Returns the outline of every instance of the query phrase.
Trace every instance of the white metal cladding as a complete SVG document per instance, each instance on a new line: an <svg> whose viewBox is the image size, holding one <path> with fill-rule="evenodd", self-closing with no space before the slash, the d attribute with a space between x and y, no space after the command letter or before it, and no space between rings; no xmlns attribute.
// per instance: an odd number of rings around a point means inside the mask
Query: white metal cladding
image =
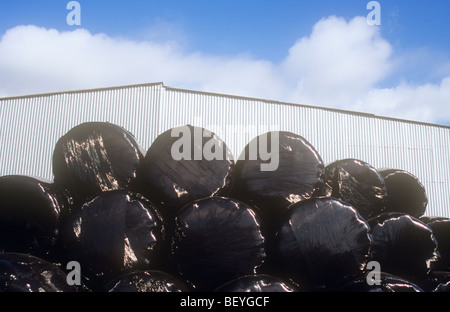
<svg viewBox="0 0 450 312"><path fill-rule="evenodd" d="M389 167L407 170L418 177L426 188L429 201L426 215L450 216L450 127L380 117L368 114L249 98L178 89L164 86L162 82L102 89L85 90L0 99L0 175L16 174L36 176L52 180L52 151L58 139L74 126L87 121L106 121L122 126L133 134L145 152L159 134L175 126L190 124L207 128L222 138L237 159L247 143L257 135L273 130L288 131L301 135L313 145L326 163L345 158L356 158L367 162L377 168Z"/></svg>

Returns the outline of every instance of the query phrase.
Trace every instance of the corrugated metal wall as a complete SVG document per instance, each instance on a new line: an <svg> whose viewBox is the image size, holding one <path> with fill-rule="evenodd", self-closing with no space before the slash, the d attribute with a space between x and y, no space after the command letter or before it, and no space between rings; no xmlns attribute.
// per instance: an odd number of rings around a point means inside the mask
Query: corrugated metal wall
<svg viewBox="0 0 450 312"><path fill-rule="evenodd" d="M377 117L372 115L262 100L178 89L165 86L161 83L148 84L91 90L75 91L32 96L0 99L0 175L16 174L33 175L49 179L53 178L51 165L53 149L59 137L78 124L88 121L107 121L121 126L133 133L145 152L159 134L175 126L189 124L204 127L217 133L226 143L237 159L247 143L257 135L272 130L290 131L303 136L315 147L326 163L339 159L350 157L363 160L378 168L389 167L407 170L417 176L427 189L429 203L426 214L450 217L450 164L450 128L442 126Z"/></svg>

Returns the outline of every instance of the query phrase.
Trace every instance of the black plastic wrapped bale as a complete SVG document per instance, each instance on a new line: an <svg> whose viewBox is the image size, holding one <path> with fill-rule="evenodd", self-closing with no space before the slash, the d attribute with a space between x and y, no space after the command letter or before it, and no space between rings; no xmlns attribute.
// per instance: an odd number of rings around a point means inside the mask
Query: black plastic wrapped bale
<svg viewBox="0 0 450 312"><path fill-rule="evenodd" d="M367 221L371 227L373 240L372 259L380 264L381 270L407 279L421 286L426 279L428 274L435 266L439 258L438 243L433 234L433 230L424 223L410 215L398 213L384 213Z"/></svg>
<svg viewBox="0 0 450 312"><path fill-rule="evenodd" d="M195 290L202 291L211 291L231 280L244 275L254 274L264 261L265 257L264 239L260 230L260 225L253 211L245 204L232 199L220 197L211 197L190 203L179 211L175 220L176 224L172 238L171 261L176 269L187 282L192 285Z"/></svg>
<svg viewBox="0 0 450 312"><path fill-rule="evenodd" d="M436 240L438 244L438 249L440 256L440 258L436 265L435 269L440 270L446 271L450 271L450 218L440 217L429 217L425 218L420 218L420 220L427 224L428 227L430 227Z"/></svg>
<svg viewBox="0 0 450 312"><path fill-rule="evenodd" d="M76 292L77 288L73 285L68 285L66 273L56 265L40 258L26 254L18 253L0 253L0 292Z"/></svg>
<svg viewBox="0 0 450 312"><path fill-rule="evenodd" d="M189 288L176 277L168 273L156 270L147 270L143 271L138 271L125 274L112 281L107 285L105 290L108 292L188 292Z"/></svg>
<svg viewBox="0 0 450 312"><path fill-rule="evenodd" d="M433 286L429 288L431 292L450 292L450 271L434 271L430 273L430 279L433 283Z"/></svg>
<svg viewBox="0 0 450 312"><path fill-rule="evenodd" d="M336 161L329 164L325 167L326 175L326 196L338 198L348 203L358 210L362 217L366 219L379 214L383 212L385 208L387 193L386 186L383 178L379 172L371 165L361 160L348 158Z"/></svg>
<svg viewBox="0 0 450 312"><path fill-rule="evenodd" d="M231 186L233 178L234 162L233 155L224 142L214 133L206 129L190 125L186 125L170 129L159 135L150 147L145 156L143 170L139 172L142 188L141 192L161 206L160 210L163 216L173 217L180 209L192 201L211 196L226 196Z"/></svg>
<svg viewBox="0 0 450 312"><path fill-rule="evenodd" d="M405 213L417 218L421 216L425 213L428 201L425 188L416 176L405 170L391 169L378 169L380 173L384 178L388 196L386 202L386 208L385 212L394 212Z"/></svg>
<svg viewBox="0 0 450 312"><path fill-rule="evenodd" d="M26 176L12 175L0 177L0 251L10 252L29 253L42 258L48 259L52 257L58 236L58 230L61 210L58 202L51 187L51 182L44 179Z"/></svg>
<svg viewBox="0 0 450 312"><path fill-rule="evenodd" d="M448 282L442 283L437 286L436 287L433 292L443 292L447 293L450 292L450 281L446 281Z"/></svg>
<svg viewBox="0 0 450 312"><path fill-rule="evenodd" d="M94 290L104 286L106 282L120 275L133 270L148 269L159 266L162 259L162 254L165 236L165 229L159 214L151 202L139 195L124 191L104 192L95 198L85 203L67 219L62 232L62 242L65 248L67 261L79 261L86 286Z"/></svg>
<svg viewBox="0 0 450 312"><path fill-rule="evenodd" d="M305 138L293 133L273 131L258 136L248 143L236 164L236 173L232 196L252 206L269 232L271 232L278 219L286 210L289 205L311 197L321 193L324 185L324 164L319 154L315 149Z"/></svg>
<svg viewBox="0 0 450 312"><path fill-rule="evenodd" d="M69 202L79 203L102 192L130 188L136 180L136 173L144 158L142 149L136 141L133 135L120 126L105 122L86 122L71 129L57 141L53 156L53 171L55 184L62 189L61 193L67 194L70 198Z"/></svg>
<svg viewBox="0 0 450 312"><path fill-rule="evenodd" d="M366 275L357 278L339 289L340 292L375 292L379 293L392 292L419 293L424 292L422 288L415 284L401 277L396 276L385 272L379 272L379 276L376 276L377 280L372 280L368 281L368 276Z"/></svg>
<svg viewBox="0 0 450 312"><path fill-rule="evenodd" d="M353 207L338 199L321 197L307 200L291 205L281 224L276 236L273 254L276 258L277 267L281 269L279 275L292 279L292 281L308 290L323 290L330 291L364 273L365 267L369 256L372 243L369 226L366 222Z"/></svg>
<svg viewBox="0 0 450 312"><path fill-rule="evenodd" d="M248 275L240 277L229 282L217 288L215 292L241 292L245 293L254 292L297 292L296 288L290 283L280 279L280 278L265 274L256 274L254 275Z"/></svg>

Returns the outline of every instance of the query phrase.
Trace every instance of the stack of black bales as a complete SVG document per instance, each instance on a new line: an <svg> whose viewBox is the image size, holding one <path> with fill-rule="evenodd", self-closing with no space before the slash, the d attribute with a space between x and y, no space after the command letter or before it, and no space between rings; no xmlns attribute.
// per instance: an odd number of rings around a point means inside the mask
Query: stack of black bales
<svg viewBox="0 0 450 312"><path fill-rule="evenodd" d="M133 135L119 126L102 122L90 122L77 125L58 140L53 153L53 181L27 176L0 176L0 291L90 291L113 292L256 291L377 291L447 291L450 278L450 220L442 217L423 217L428 202L424 187L412 173L398 169L377 169L360 159L342 159L325 165L319 153L305 138L290 132L275 131L262 134L250 141L236 161L220 137L207 129L187 125L170 129L159 135L147 151L143 151Z"/></svg>

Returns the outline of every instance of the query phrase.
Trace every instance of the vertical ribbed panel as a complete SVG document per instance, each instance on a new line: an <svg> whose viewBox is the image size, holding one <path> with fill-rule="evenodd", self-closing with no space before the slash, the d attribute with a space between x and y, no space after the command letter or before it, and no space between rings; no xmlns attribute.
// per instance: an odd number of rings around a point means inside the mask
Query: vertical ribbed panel
<svg viewBox="0 0 450 312"><path fill-rule="evenodd" d="M37 176L49 179L53 179L52 166L53 149L58 139L73 127L84 122L93 121L105 121L120 125L132 133L143 147L153 141L159 129L159 122L157 117L159 113L159 106L162 84L151 84L117 88L81 91L6 99L0 99L0 175L16 174Z"/></svg>
<svg viewBox="0 0 450 312"><path fill-rule="evenodd" d="M450 127L410 122L357 113L247 98L176 89L164 86L160 83L113 88L68 92L13 98L0 99L0 175L17 174L31 175L52 179L52 157L54 146L59 137L78 124L89 121L106 121L122 126L133 134L145 152L159 134L173 127L188 124L207 128L221 137L237 159L247 143L256 136L271 130L289 131L305 137L316 149L326 163L345 158L357 158L365 161L377 168L389 167L407 170L417 176L426 188L429 202L426 214L450 217Z"/></svg>

